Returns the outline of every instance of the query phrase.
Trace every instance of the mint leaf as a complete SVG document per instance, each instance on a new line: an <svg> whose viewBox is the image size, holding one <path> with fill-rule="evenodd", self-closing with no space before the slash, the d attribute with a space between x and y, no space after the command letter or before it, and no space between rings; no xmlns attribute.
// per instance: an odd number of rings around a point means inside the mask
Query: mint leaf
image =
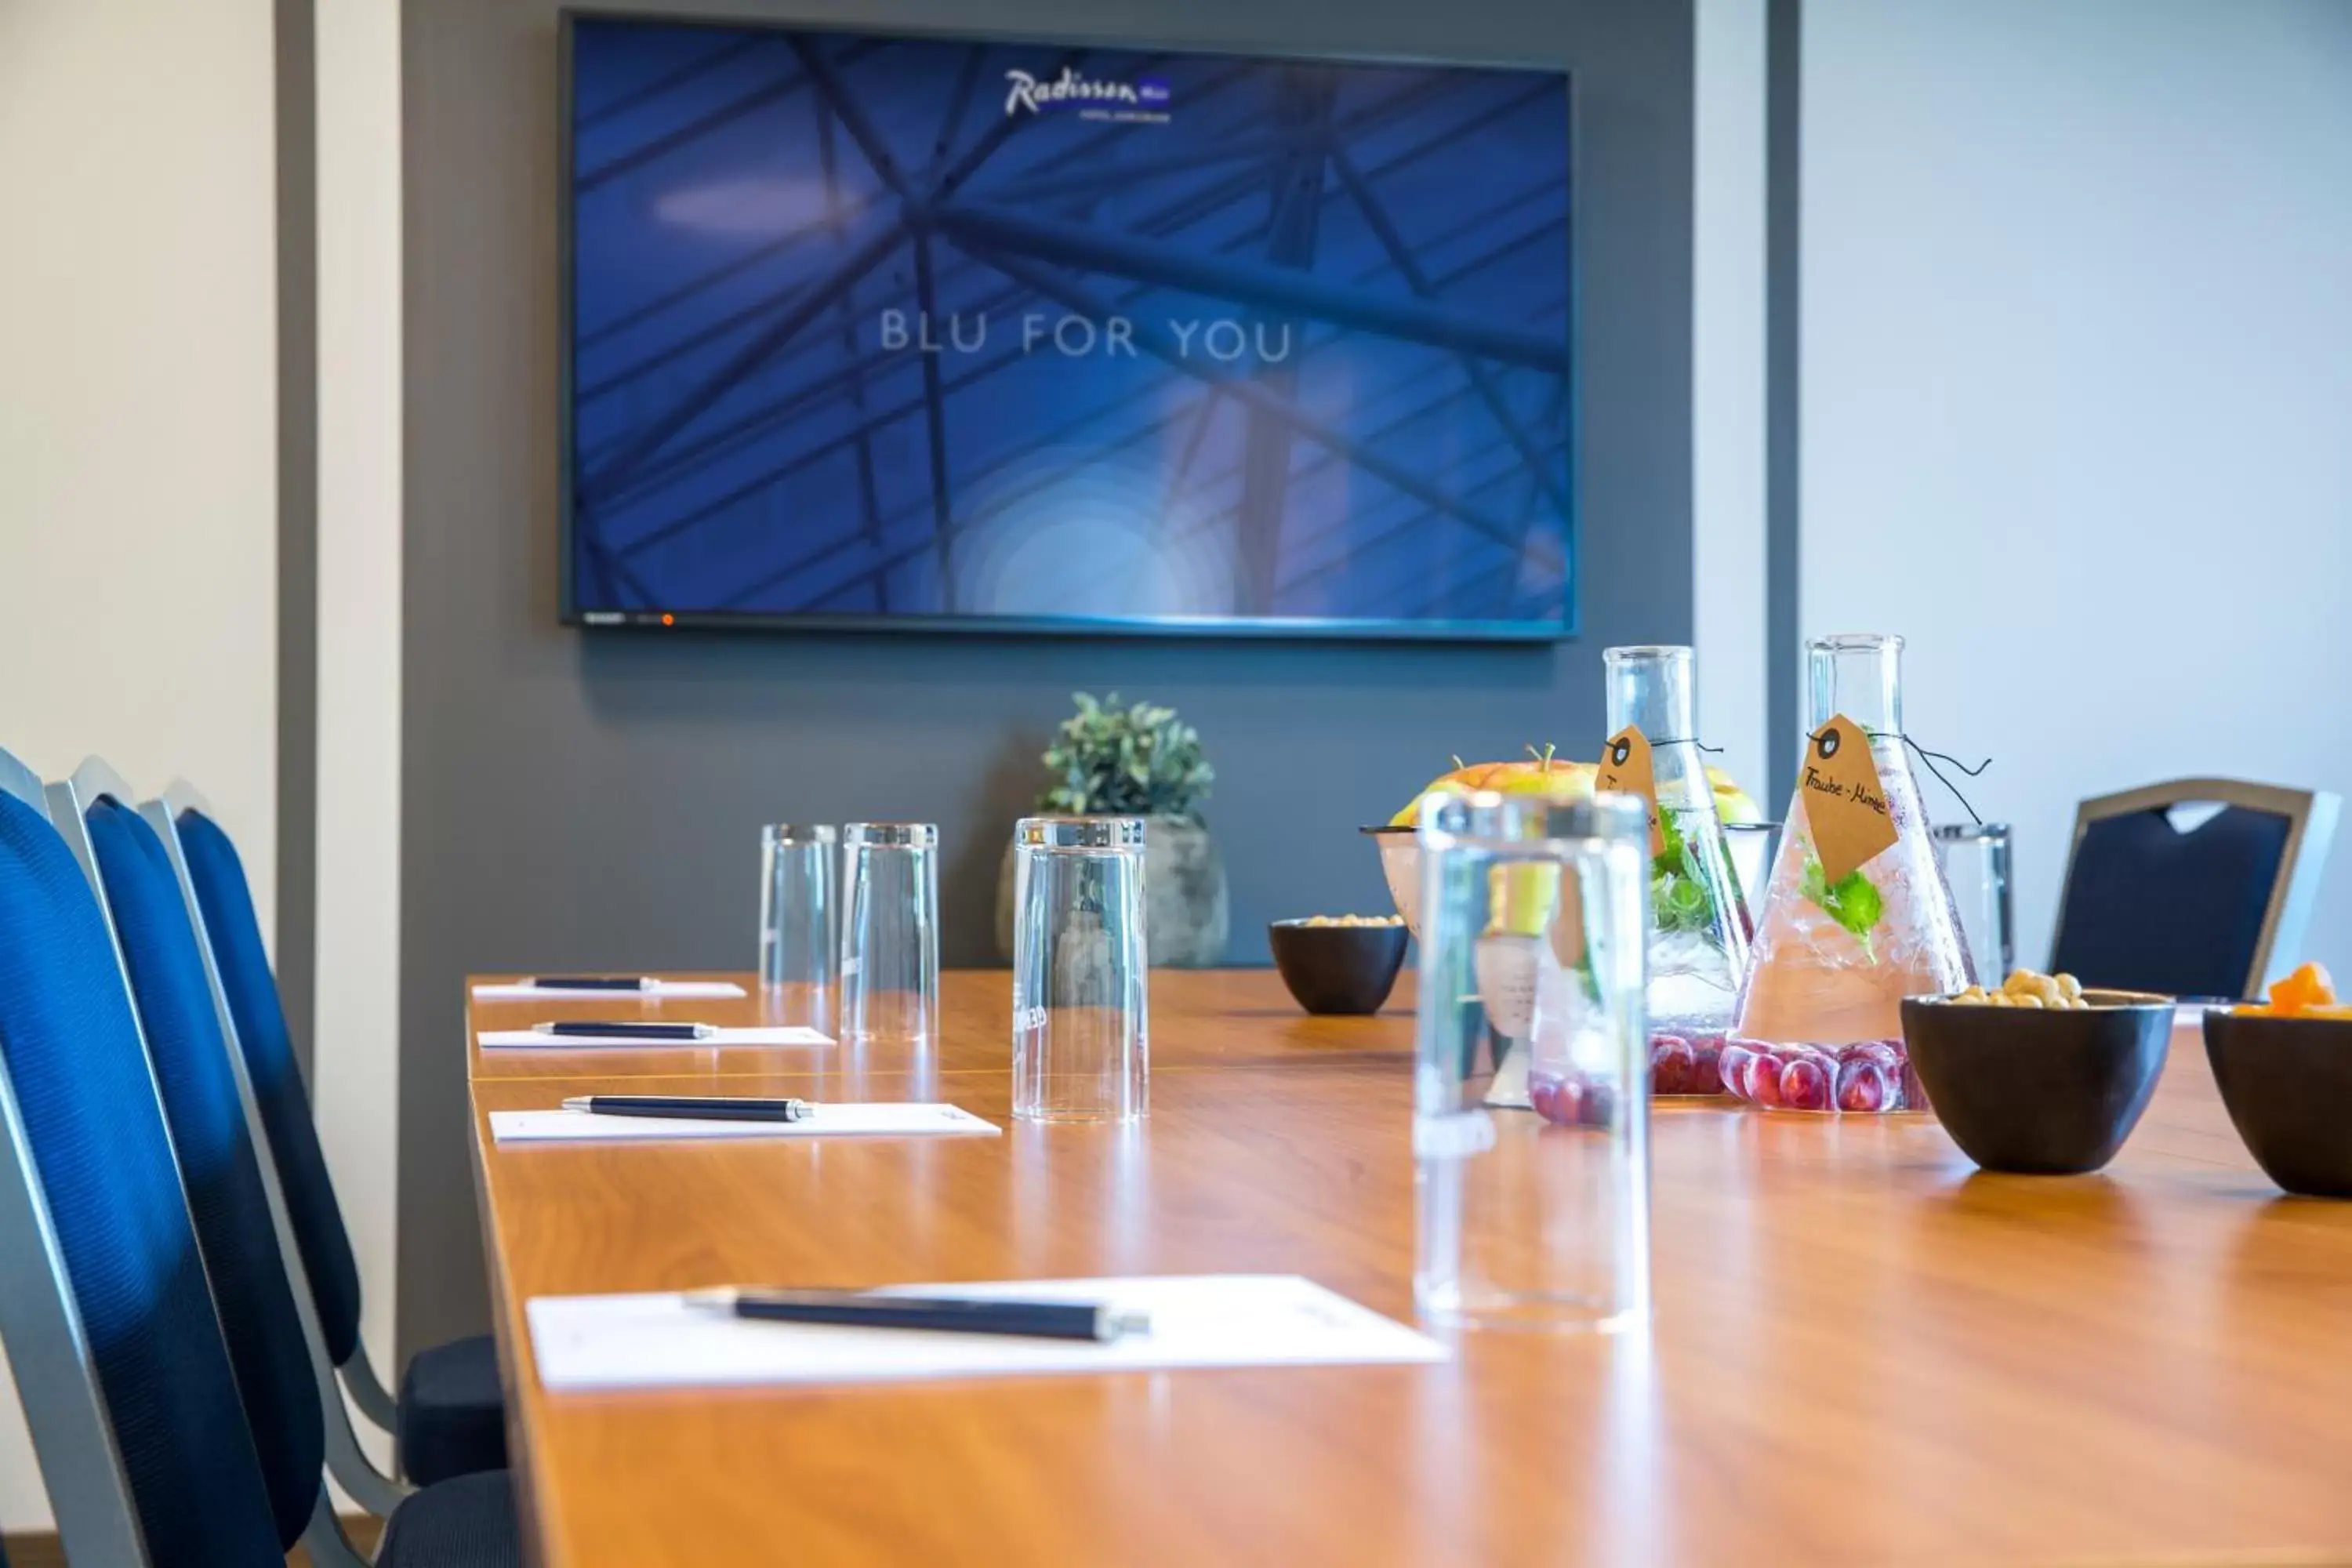
<svg viewBox="0 0 2352 1568"><path fill-rule="evenodd" d="M1677 814L1667 808L1659 807L1659 816L1664 846L1654 858L1654 870L1681 876L1689 874Z"/></svg>
<svg viewBox="0 0 2352 1568"><path fill-rule="evenodd" d="M1703 883L1693 878L1664 872L1653 878L1652 893L1654 916L1660 931L1670 932L1692 931L1705 931L1711 928L1715 905Z"/></svg>
<svg viewBox="0 0 2352 1568"><path fill-rule="evenodd" d="M1880 890L1856 868L1833 885L1828 883L1818 857L1809 854L1801 877L1800 894L1824 910L1839 926L1856 938L1867 961L1875 963L1870 935L1884 915L1884 899Z"/></svg>
<svg viewBox="0 0 2352 1568"><path fill-rule="evenodd" d="M1717 897L1704 874L1705 863L1693 858L1681 833L1680 815L1662 806L1659 814L1664 846L1653 858L1651 894L1654 923L1661 932L1696 931L1711 934L1717 909Z"/></svg>
<svg viewBox="0 0 2352 1568"><path fill-rule="evenodd" d="M1878 923L1884 914L1884 900L1880 890L1857 869L1840 881L1832 890L1838 901L1841 923L1858 937L1866 938Z"/></svg>

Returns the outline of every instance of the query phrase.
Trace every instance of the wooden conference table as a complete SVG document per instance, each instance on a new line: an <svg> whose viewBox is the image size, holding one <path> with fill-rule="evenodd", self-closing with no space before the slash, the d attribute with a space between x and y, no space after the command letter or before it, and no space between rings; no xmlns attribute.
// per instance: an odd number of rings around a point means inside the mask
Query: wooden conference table
<svg viewBox="0 0 2352 1568"><path fill-rule="evenodd" d="M480 1051L469 1030L610 1014L610 1005L473 1004L468 1026L478 1172L524 1523L540 1562L566 1568L868 1562L1107 1564L2067 1563L2352 1563L2352 1205L2283 1198L2252 1166L2229 1127L2192 1030L2180 1032L2158 1100L2109 1172L2078 1179L1981 1175L1929 1118L1817 1119L1664 1104L1654 1118L1655 1328L1646 1338L1467 1335L1447 1365L1185 1372L792 1390L550 1396L537 1384L522 1319L530 1297L756 1281L818 1285L1211 1271L1297 1271L1395 1317L1412 1319L1411 1017L1306 1019L1268 972L1154 973L1151 1116L1131 1129L1039 1128L1008 1121L1008 978L999 972L948 974L944 1036L931 1062L810 1050ZM497 1147L486 1117L597 1089L949 1100L1008 1126L1002 1139ZM755 1023L757 1000L668 1004L667 1016Z"/></svg>

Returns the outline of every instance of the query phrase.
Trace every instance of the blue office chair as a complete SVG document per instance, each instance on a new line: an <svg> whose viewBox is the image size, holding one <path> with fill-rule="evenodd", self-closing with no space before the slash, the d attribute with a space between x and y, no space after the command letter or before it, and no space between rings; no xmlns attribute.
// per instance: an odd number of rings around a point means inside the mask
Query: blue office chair
<svg viewBox="0 0 2352 1568"><path fill-rule="evenodd" d="M2156 992L2188 997L2250 997L2295 964L2341 807L2336 795L2221 779L2181 779L2084 801L2078 809L2050 968L2076 974L2085 985Z"/></svg>
<svg viewBox="0 0 2352 1568"><path fill-rule="evenodd" d="M328 1355L363 1415L396 1436L401 1471L424 1486L464 1473L505 1467L504 1406L493 1340L485 1334L425 1349L411 1361L397 1402L387 1394L360 1340L361 1280L310 1111L240 858L209 807L186 784L173 784L154 816L192 892L225 1008L266 1133Z"/></svg>
<svg viewBox="0 0 2352 1568"><path fill-rule="evenodd" d="M109 921L130 986L236 1378L248 1414L280 1538L298 1539L322 1497L323 1424L305 1328L297 1311L241 1101L210 1002L209 989L173 873L153 833L125 803L136 798L100 763L90 763L48 792L53 823L82 865Z"/></svg>
<svg viewBox="0 0 2352 1568"><path fill-rule="evenodd" d="M0 752L0 1324L68 1560L131 1568L273 1568L302 1539L317 1563L353 1568L362 1562L337 1532L286 1529L279 1497L310 1495L303 1521L331 1520L319 1472L317 1389L261 1344L270 1324L294 1321L290 1287L264 1221L254 1217L251 1144L240 1167L232 1098L203 1079L186 1018L172 1019L162 1089L125 987L125 963L137 963L158 995L185 998L192 932L176 956L146 938L118 951L84 867L44 813L45 793L20 763ZM485 1568L519 1562L509 1479L500 1471L416 1493L388 1522L381 1568ZM137 818L109 809L84 843L141 876ZM189 1189L163 1109L173 1102L188 1113ZM136 907L169 910L148 874ZM207 1247L191 1219L191 1191L206 1214Z"/></svg>

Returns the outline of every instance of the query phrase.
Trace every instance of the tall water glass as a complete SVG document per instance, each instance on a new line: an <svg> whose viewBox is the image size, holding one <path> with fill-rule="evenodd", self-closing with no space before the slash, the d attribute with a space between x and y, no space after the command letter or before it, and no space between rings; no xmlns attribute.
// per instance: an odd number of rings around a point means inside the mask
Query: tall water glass
<svg viewBox="0 0 2352 1568"><path fill-rule="evenodd" d="M1578 804L1486 794L1433 798L1421 814L1423 889L1414 1123L1417 1199L1416 1300L1425 1318L1445 1327L1617 1330L1647 1322L1650 1285L1647 1023L1644 1009L1649 866L1646 808L1633 797L1609 794ZM1493 1093L1496 1065L1479 1047L1496 1000L1485 994L1507 973L1532 989L1534 1003L1525 1041L1528 1109Z"/></svg>
<svg viewBox="0 0 2352 1568"><path fill-rule="evenodd" d="M924 823L852 823L842 831L844 874L849 891L841 938L839 1035L847 1043L892 1042L925 1047L935 1041L939 1024L939 988L937 826Z"/></svg>
<svg viewBox="0 0 2352 1568"><path fill-rule="evenodd" d="M1747 929L1751 938L1761 915L1770 871L1781 828L1778 821L1724 825L1735 876L1739 885Z"/></svg>
<svg viewBox="0 0 2352 1568"><path fill-rule="evenodd" d="M2011 867L2011 828L2006 824L1945 825L1931 826L1931 840L1952 893L1962 932L1979 980L1989 987L1998 986L2012 968L2014 953L2013 897Z"/></svg>
<svg viewBox="0 0 2352 1568"><path fill-rule="evenodd" d="M829 1029L838 951L837 914L838 834L831 826L774 825L762 826L759 972L770 1021Z"/></svg>
<svg viewBox="0 0 2352 1568"><path fill-rule="evenodd" d="M1013 1010L1013 1112L1019 1119L1049 1121L1130 1121L1148 1111L1149 1028L1144 884L1146 825L1141 818L1026 818L1017 824Z"/></svg>

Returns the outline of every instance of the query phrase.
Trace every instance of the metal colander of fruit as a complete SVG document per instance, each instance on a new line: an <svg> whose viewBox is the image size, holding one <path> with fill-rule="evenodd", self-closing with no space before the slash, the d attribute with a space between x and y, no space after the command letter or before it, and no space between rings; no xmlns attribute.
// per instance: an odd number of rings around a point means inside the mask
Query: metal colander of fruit
<svg viewBox="0 0 2352 1568"><path fill-rule="evenodd" d="M1650 1001L1652 1093L1664 1096L1717 1095L1727 1091L1718 1066L1739 975L1721 932L1720 921L1740 921L1739 941L1744 947L1746 914L1743 899L1721 847L1720 825L1762 821L1759 806L1727 773L1708 766L1704 773L1713 808L1712 817L1691 803L1661 804L1664 845L1653 858L1650 884L1652 927ZM1418 936L1419 848L1413 830L1424 801L1434 795L1490 792L1572 801L1592 796L1598 763L1560 758L1555 747L1530 747L1522 760L1457 765L1432 782L1381 828L1366 829L1379 837L1384 874L1399 912ZM1480 977L1503 1033L1526 1014L1532 992L1498 952L1482 953L1491 972Z"/></svg>

